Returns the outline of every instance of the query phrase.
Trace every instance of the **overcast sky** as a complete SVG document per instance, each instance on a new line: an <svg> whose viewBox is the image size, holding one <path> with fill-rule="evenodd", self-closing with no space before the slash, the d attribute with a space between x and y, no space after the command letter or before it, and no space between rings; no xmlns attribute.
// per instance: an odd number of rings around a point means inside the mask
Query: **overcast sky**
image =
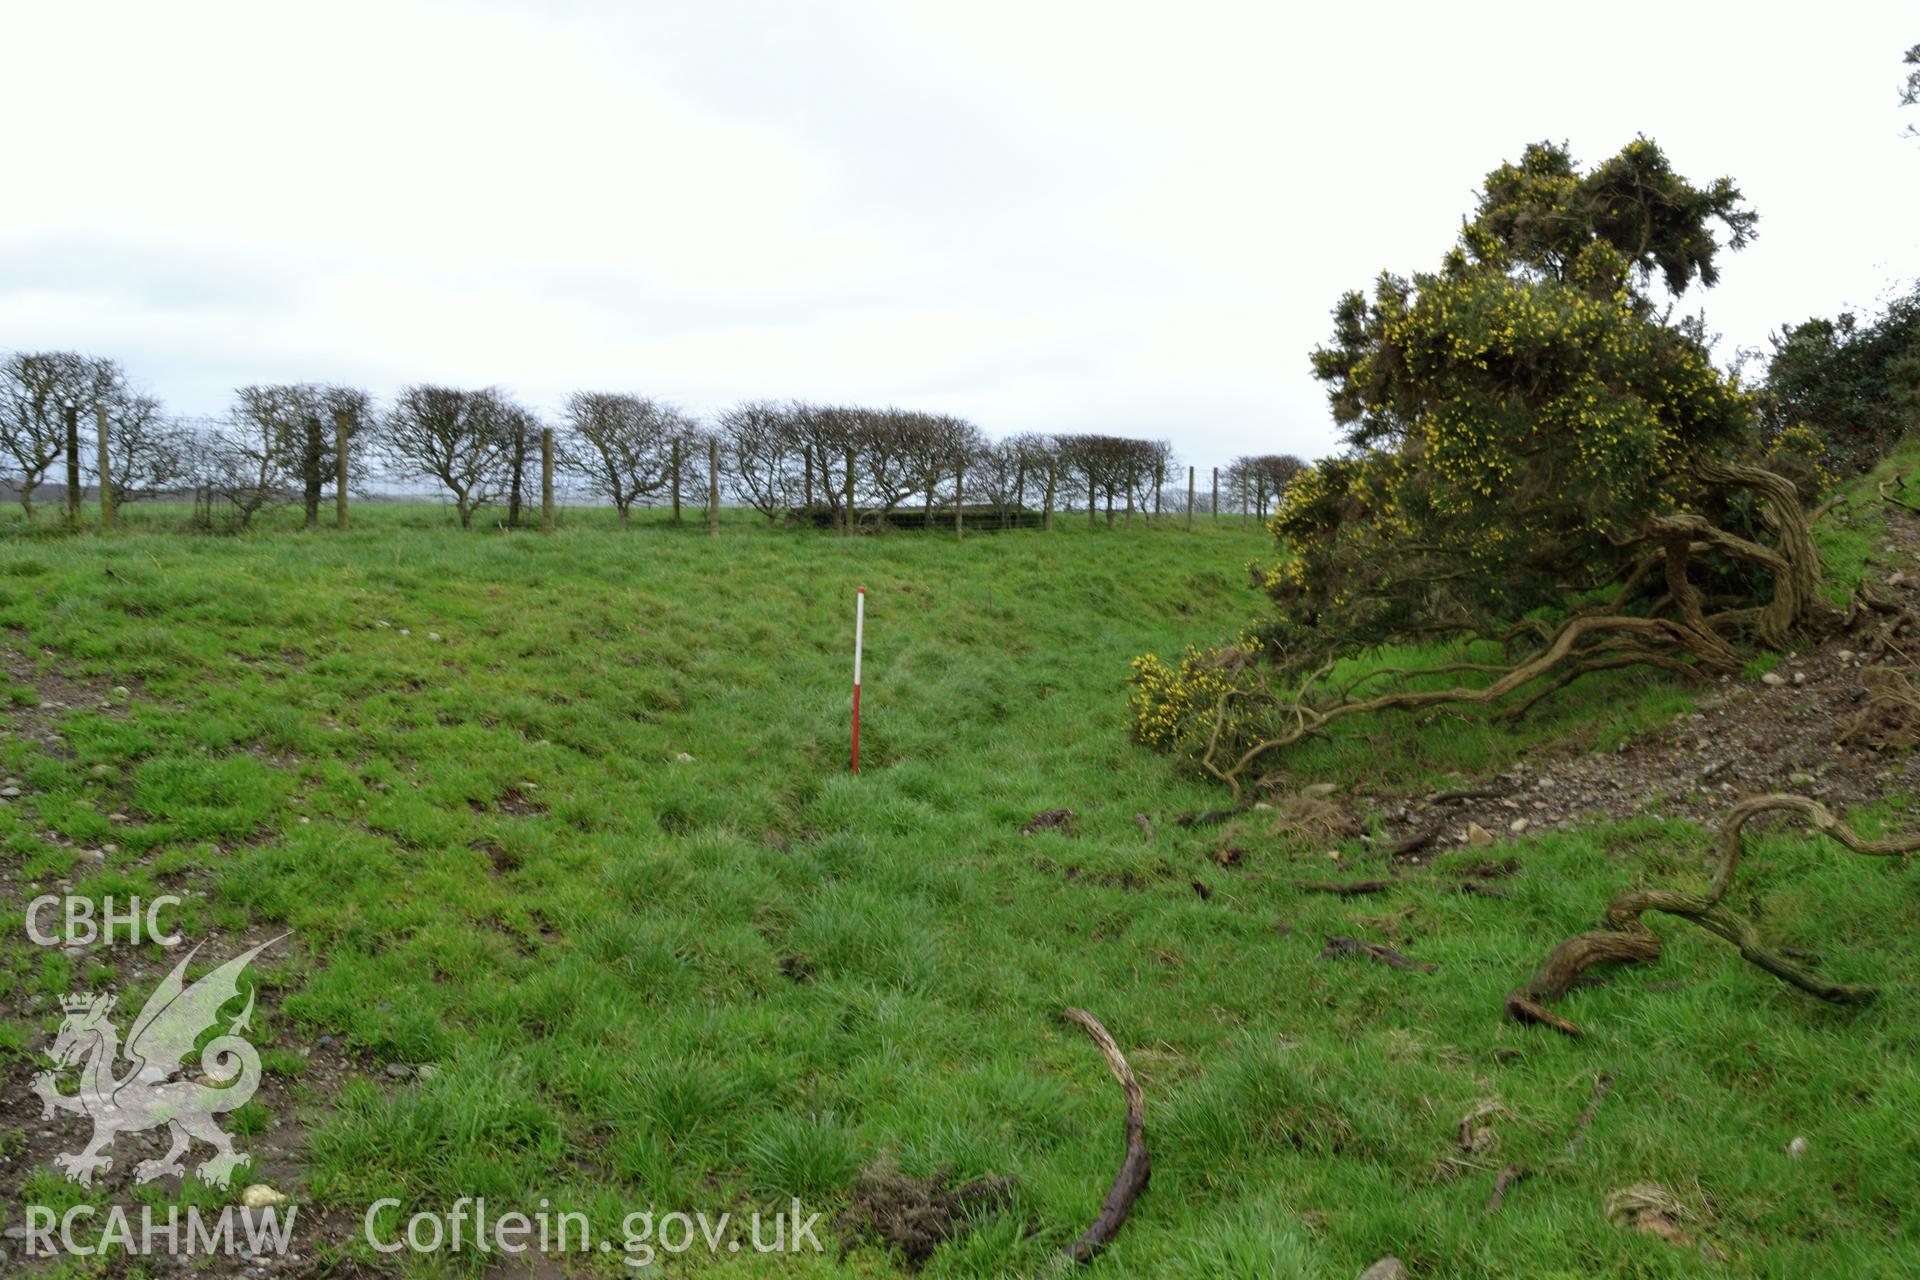
<svg viewBox="0 0 1920 1280"><path fill-rule="evenodd" d="M1899 135L1920 113L1896 108L1902 50L1920 40L1920 14L1909 4L1512 6L1180 4L687 0L683 3L0 3L0 113L12 126L0 212L0 348L75 348L116 358L175 411L219 412L241 382L319 380L361 384L384 396L408 381L501 385L546 410L573 388L640 390L704 412L748 396L891 403L966 415L990 432L1093 429L1165 438L1201 467L1246 452L1326 453L1335 437L1307 359L1341 290L1437 262L1484 172L1537 138L1565 139L1591 164L1645 131L1696 181L1731 173L1761 215L1760 234L1703 302L1728 354L1788 320L1872 303L1920 268L1920 142Z"/></svg>

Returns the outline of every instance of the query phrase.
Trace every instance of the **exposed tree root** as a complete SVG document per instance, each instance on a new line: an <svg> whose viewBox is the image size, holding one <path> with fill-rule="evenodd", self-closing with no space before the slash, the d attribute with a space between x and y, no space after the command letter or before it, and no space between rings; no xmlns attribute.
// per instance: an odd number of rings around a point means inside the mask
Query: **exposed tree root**
<svg viewBox="0 0 1920 1280"><path fill-rule="evenodd" d="M1144 1098L1135 1076L1113 1037L1094 1015L1078 1008L1065 1008L1063 1016L1083 1029L1099 1049L1125 1097L1125 1155L1096 1218L1083 1234L1061 1254L1061 1260L1068 1265L1080 1265L1092 1259L1114 1239L1150 1178L1150 1159L1144 1136Z"/></svg>
<svg viewBox="0 0 1920 1280"><path fill-rule="evenodd" d="M1593 672L1646 665L1690 677L1738 670L1747 640L1753 637L1774 648L1787 648L1797 630L1811 624L1830 627L1835 617L1818 593L1818 557L1795 485L1773 472L1750 466L1702 463L1697 478L1710 485L1745 490L1756 496L1777 545L1770 546L1717 526L1696 513L1682 512L1652 518L1621 546L1645 545L1627 566L1610 604L1576 608L1556 625L1529 618L1506 629L1503 637L1510 649L1524 641L1539 646L1509 667L1463 660L1426 669L1379 668L1339 683L1330 661L1283 691L1252 665L1235 664L1233 685L1215 700L1200 767L1231 790L1236 808L1243 803L1247 780L1265 757L1327 732L1341 720L1389 712L1508 704L1498 714L1516 719L1562 688ZM1690 577L1702 556L1771 584L1771 596L1759 603L1721 609ZM1266 735L1250 744L1223 731L1237 702L1248 706ZM1478 687L1406 688L1406 679L1468 673L1490 677ZM1455 620L1440 630L1486 635L1469 620ZM1380 682L1395 680L1400 687L1379 688Z"/></svg>
<svg viewBox="0 0 1920 1280"><path fill-rule="evenodd" d="M1488 1201L1484 1210L1485 1215L1494 1214L1502 1207L1509 1189L1515 1184L1531 1176L1533 1171L1526 1166L1517 1162L1507 1164L1497 1175Z"/></svg>
<svg viewBox="0 0 1920 1280"><path fill-rule="evenodd" d="M1383 851L1389 859L1403 857L1426 848L1435 842L1441 833L1441 829L1435 826L1410 833L1388 844Z"/></svg>
<svg viewBox="0 0 1920 1280"><path fill-rule="evenodd" d="M1597 639L1646 638L1684 651L1689 636L1680 623L1660 617L1588 616L1569 619L1544 650L1485 686L1427 690L1399 690L1356 701L1317 702L1306 687L1290 700L1273 700L1270 708L1281 727L1278 733L1252 745L1224 764L1215 758L1221 748L1219 730L1231 701L1244 691L1232 690L1222 694L1216 702L1213 731L1200 764L1210 774L1230 787L1237 803L1242 793L1241 779L1263 756L1325 731L1328 726L1348 718L1394 710L1410 711L1445 705L1485 705L1500 702L1514 691L1557 672L1571 661L1577 666Z"/></svg>
<svg viewBox="0 0 1920 1280"><path fill-rule="evenodd" d="M1572 1038L1582 1038L1586 1034L1580 1027L1535 1001L1528 998L1519 991L1508 993L1505 1002L1505 1007L1510 1017L1519 1022L1546 1026Z"/></svg>
<svg viewBox="0 0 1920 1280"><path fill-rule="evenodd" d="M1889 492L1889 486L1896 486L1904 491L1910 481L1911 474L1891 477L1878 483L1876 487L1879 496L1889 503L1920 515L1920 507L1902 497Z"/></svg>
<svg viewBox="0 0 1920 1280"><path fill-rule="evenodd" d="M1545 1008L1545 1003L1563 995L1600 965L1649 963L1660 957L1661 941L1641 918L1651 910L1686 919L1736 946L1743 958L1802 991L1835 1004L1863 1003L1876 995L1874 988L1830 982L1795 966L1783 955L1764 948L1752 924L1722 903L1738 869L1743 850L1743 829L1758 816L1779 812L1798 819L1852 851L1867 856L1901 856L1920 850L1920 832L1868 841L1837 820L1822 804L1804 797L1776 794L1744 800L1729 815L1720 834L1720 861L1704 895L1664 890L1631 890L1616 897L1606 910L1603 929L1580 934L1562 943L1545 960L1528 985L1507 995L1506 1010L1516 1020L1547 1025L1570 1035L1580 1035L1578 1027Z"/></svg>

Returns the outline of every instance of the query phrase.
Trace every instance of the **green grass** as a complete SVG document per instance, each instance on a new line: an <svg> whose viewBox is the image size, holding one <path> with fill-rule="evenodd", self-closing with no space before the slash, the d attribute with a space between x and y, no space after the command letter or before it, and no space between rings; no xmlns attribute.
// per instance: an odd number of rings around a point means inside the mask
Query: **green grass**
<svg viewBox="0 0 1920 1280"><path fill-rule="evenodd" d="M1300 895L1294 877L1367 872L1357 845L1341 863L1243 827L1244 865L1224 869L1209 856L1224 837L1169 821L1222 796L1127 738L1127 659L1226 637L1261 607L1242 566L1266 551L1257 530L1087 531L842 540L730 519L720 538L651 521L623 534L596 513L574 513L558 535L457 534L430 508L363 508L353 531L188 538L146 511L113 537L0 539L0 637L50 674L132 696L64 713L65 756L0 737L0 763L29 793L0 809L0 1060L23 1082L26 1038L56 1018L21 1006L110 976L105 965L27 946L18 917L34 883L118 896L191 886L186 931L294 930L259 1037L271 1068L323 1033L341 1038L370 1070L330 1100L311 1133L308 1199L359 1211L378 1196L439 1209L463 1196L580 1208L611 1233L627 1210L843 1204L861 1165L888 1151L907 1174L1011 1175L1014 1208L936 1252L925 1275L1026 1275L1091 1219L1119 1155L1119 1096L1090 1043L1057 1018L1063 1004L1093 1009L1126 1047L1145 1088L1155 1177L1113 1249L1089 1275L1344 1277L1393 1252L1419 1276L1897 1275L1920 1268L1908 1221L1920 1199L1920 955L1915 875L1784 836L1764 841L1738 891L1770 940L1816 950L1824 974L1883 985L1879 1004L1839 1011L1797 996L1700 932L1666 927L1667 956L1564 1002L1592 1037L1574 1043L1503 1020L1500 998L1625 883L1695 883L1710 849L1699 830L1653 819L1514 842L1525 867L1505 901L1449 893L1443 868L1384 899ZM1287 759L1298 780L1401 786L1498 767L1550 740L1605 744L1671 717L1687 696L1657 676L1627 674L1577 685L1512 733L1470 715L1356 725ZM1727 1260L1716 1262L1605 1220L1606 1193L1645 1180L1676 1192ZM845 773L854 586L869 590L861 776ZM1333 933L1391 942L1437 973L1316 957ZM870 1247L795 1260L781 1275L892 1275L896 1265ZM1468 1157L1455 1145L1461 1118L1489 1099L1506 1107L1493 1150ZM1600 1071L1616 1080L1575 1155L1564 1149ZM1540 1171L1483 1216L1495 1171L1512 1160ZM1038 809L1080 811L1078 834L1019 834ZM756 1274L765 1261L693 1254L691 1273ZM97 868L48 835L118 848ZM385 1061L436 1064L432 1079L394 1083ZM15 678L0 698L33 707L32 683ZM21 1194L64 1195L46 1170Z"/></svg>

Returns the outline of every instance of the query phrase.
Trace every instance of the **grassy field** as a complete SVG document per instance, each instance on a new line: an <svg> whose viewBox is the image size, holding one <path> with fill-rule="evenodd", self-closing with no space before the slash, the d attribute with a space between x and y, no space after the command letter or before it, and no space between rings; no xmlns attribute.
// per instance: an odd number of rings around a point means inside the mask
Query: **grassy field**
<svg viewBox="0 0 1920 1280"><path fill-rule="evenodd" d="M1131 1058L1146 1091L1154 1181L1094 1276L1347 1277L1392 1252L1418 1276L1894 1276L1920 1271L1910 1220L1920 1199L1920 953L1916 872L1773 836L1739 890L1769 936L1817 951L1828 976L1882 984L1879 1004L1841 1011L1799 997L1696 931L1670 930L1664 959L1564 1002L1592 1036L1578 1043L1505 1021L1500 997L1626 882L1697 879L1710 843L1696 828L1654 819L1510 842L1523 867L1504 900L1453 893L1447 859L1385 898L1301 894L1294 879L1376 871L1358 844L1301 846L1242 823L1237 866L1214 858L1224 833L1170 821L1223 796L1128 740L1127 659L1226 637L1261 607L1243 566L1267 549L1257 530L1087 531L838 539L729 520L720 537L650 521L626 533L585 512L552 537L455 532L430 508L362 508L354 531L197 538L138 524L112 537L0 536L0 627L21 668L5 687L8 728L61 681L99 694L58 715L58 752L10 731L0 761L24 793L0 809L0 1047L9 1094L22 1094L62 993L113 983L127 949L75 957L25 942L22 905L65 879L92 896L188 889L190 936L293 934L258 1027L269 1070L297 1076L322 1035L352 1054L360 1079L297 1090L310 1125L301 1203L353 1211L389 1195L412 1211L479 1195L496 1205L579 1207L613 1237L628 1210L803 1204L833 1216L882 1152L906 1173L1013 1178L1013 1204L934 1252L925 1276L1030 1275L1093 1216L1120 1153L1119 1093L1063 1005L1100 1015ZM1687 696L1657 677L1625 674L1561 695L1515 735L1466 717L1359 725L1292 758L1299 782L1404 786L1494 768L1551 740L1601 746L1672 717ZM900 1260L848 1238L843 1251L783 1259L689 1253L671 1274L892 1275ZM1645 1181L1676 1192L1718 1258L1607 1221L1606 1194ZM869 591L861 776L846 776L851 607L856 584ZM1318 957L1332 934L1390 943L1434 972ZM79 1191L43 1168L12 1184L21 1202L65 1204ZM1495 1172L1512 1160L1539 1171L1485 1214ZM1078 810L1077 832L1020 833L1036 811ZM1461 1120L1477 1112L1496 1139L1465 1151ZM387 1064L433 1065L432 1078L390 1079ZM1614 1083L1581 1131L1600 1072Z"/></svg>

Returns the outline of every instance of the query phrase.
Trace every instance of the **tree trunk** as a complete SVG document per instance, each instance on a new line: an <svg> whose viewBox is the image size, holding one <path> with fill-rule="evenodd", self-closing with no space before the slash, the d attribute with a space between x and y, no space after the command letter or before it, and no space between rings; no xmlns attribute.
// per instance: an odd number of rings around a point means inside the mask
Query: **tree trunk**
<svg viewBox="0 0 1920 1280"><path fill-rule="evenodd" d="M670 462L671 478L672 523L678 526L682 521L682 504L681 500L682 480L682 441L677 438L672 441Z"/></svg>
<svg viewBox="0 0 1920 1280"><path fill-rule="evenodd" d="M301 462L305 524L306 529L318 529L322 486L322 469L325 451L321 422L316 414L307 414Z"/></svg>
<svg viewBox="0 0 1920 1280"><path fill-rule="evenodd" d="M338 530L346 530L349 525L349 491L351 420L345 412L336 412L334 416L335 446L336 522Z"/></svg>
<svg viewBox="0 0 1920 1280"><path fill-rule="evenodd" d="M77 418L77 407L69 403L65 410L67 490L67 520L75 530L81 526L81 492Z"/></svg>

